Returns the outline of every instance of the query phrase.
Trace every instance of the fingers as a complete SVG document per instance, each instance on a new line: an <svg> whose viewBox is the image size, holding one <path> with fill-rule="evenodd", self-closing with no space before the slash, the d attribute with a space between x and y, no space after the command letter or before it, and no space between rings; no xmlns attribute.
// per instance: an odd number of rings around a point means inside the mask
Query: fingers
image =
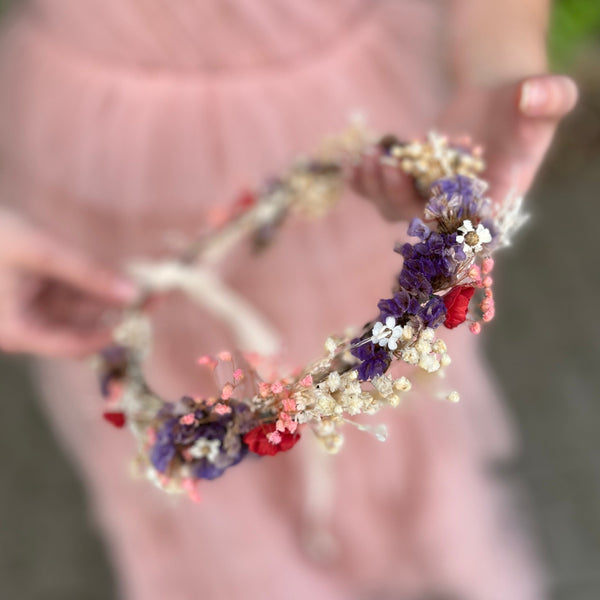
<svg viewBox="0 0 600 600"><path fill-rule="evenodd" d="M111 335L110 331L80 332L71 332L63 330L54 330L41 327L31 326L23 327L17 326L4 332L0 338L0 349L5 352L18 353L28 353L51 357L77 358L91 355L111 343Z"/></svg>
<svg viewBox="0 0 600 600"><path fill-rule="evenodd" d="M22 307L24 316L33 319L50 327L63 327L88 331L102 327L106 327L117 322L122 308L98 299L90 294L83 293L72 286L52 280L23 277Z"/></svg>
<svg viewBox="0 0 600 600"><path fill-rule="evenodd" d="M578 91L575 82L568 77L559 75L546 75L527 79L521 84L519 92L519 109L524 116L536 118L560 119L570 112L576 104L578 97Z"/></svg>
<svg viewBox="0 0 600 600"><path fill-rule="evenodd" d="M0 247L0 349L11 352L40 354L48 356L75 357L87 355L100 349L111 341L110 321L123 306L136 300L139 291L129 280L85 257L56 240L40 232L18 216L0 208L0 236L2 240Z"/></svg>
<svg viewBox="0 0 600 600"><path fill-rule="evenodd" d="M382 167L381 162L382 154L379 148L371 145L363 155L363 159L361 172L362 186L367 197L377 202L385 198L385 189L382 176Z"/></svg>
<svg viewBox="0 0 600 600"><path fill-rule="evenodd" d="M482 125L479 137L485 145L487 168L484 175L489 182L492 197L500 201L510 193L521 195L526 193L533 181L553 138L560 120L573 109L577 101L577 87L569 77L556 75L540 75L491 90L483 91L479 103L485 103L487 93L487 109L483 111Z"/></svg>
<svg viewBox="0 0 600 600"><path fill-rule="evenodd" d="M392 221L411 218L422 209L422 202L415 190L412 179L403 173L400 168L393 160L384 154L379 146L370 146L362 155L359 163L346 169L346 179L355 192L371 201L376 207L385 219Z"/></svg>
<svg viewBox="0 0 600 600"><path fill-rule="evenodd" d="M34 310L29 304L29 300L23 289L23 279L13 273L0 270L0 350L7 352L36 354L55 357L81 357L96 352L111 342L112 336L109 326L98 323L87 322L80 326L70 321L64 324L41 311Z"/></svg>
<svg viewBox="0 0 600 600"><path fill-rule="evenodd" d="M31 232L14 242L13 259L20 267L71 285L81 291L94 296L101 300L119 305L131 303L138 297L139 291L136 285L123 276L108 269L81 255L60 243L36 232Z"/></svg>

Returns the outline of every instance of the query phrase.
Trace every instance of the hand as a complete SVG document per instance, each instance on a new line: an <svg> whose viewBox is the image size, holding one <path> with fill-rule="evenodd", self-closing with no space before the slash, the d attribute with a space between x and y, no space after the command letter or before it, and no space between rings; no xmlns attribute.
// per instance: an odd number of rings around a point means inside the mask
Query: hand
<svg viewBox="0 0 600 600"><path fill-rule="evenodd" d="M490 183L489 196L500 202L508 193L525 194L531 184L549 146L560 121L575 105L577 98L576 84L566 76L544 75L525 79L519 83L489 88L464 89L458 92L435 126L438 131L451 137L468 134L477 144L483 144L486 167L483 177ZM371 200L387 220L409 219L422 213L424 202L415 191L412 180L397 168L381 163L382 151L376 147L370 147L359 164L351 168L348 175L351 184L357 192Z"/></svg>
<svg viewBox="0 0 600 600"><path fill-rule="evenodd" d="M0 330L0 347L3 351L66 357L80 357L96 352L111 341L110 320L127 304L135 300L138 294L136 287L126 279L86 258L47 235L38 231L14 214L0 209Z"/></svg>

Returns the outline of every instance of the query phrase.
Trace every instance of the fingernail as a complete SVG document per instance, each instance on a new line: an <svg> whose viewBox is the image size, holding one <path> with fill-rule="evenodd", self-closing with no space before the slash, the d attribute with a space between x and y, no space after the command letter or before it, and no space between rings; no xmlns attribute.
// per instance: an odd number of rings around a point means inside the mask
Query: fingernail
<svg viewBox="0 0 600 600"><path fill-rule="evenodd" d="M549 97L548 91L544 82L538 81L527 81L522 85L519 106L521 112L528 116L540 116L545 114Z"/></svg>
<svg viewBox="0 0 600 600"><path fill-rule="evenodd" d="M519 106L521 111L527 116L535 117L554 118L558 119L563 117L574 108L578 97L577 86L573 80L566 76L558 75L548 75L543 77L527 81L522 86Z"/></svg>
<svg viewBox="0 0 600 600"><path fill-rule="evenodd" d="M115 296L121 300L125 302L132 302L136 300L139 296L140 292L139 288L133 283L127 280L119 280L115 282L112 290Z"/></svg>

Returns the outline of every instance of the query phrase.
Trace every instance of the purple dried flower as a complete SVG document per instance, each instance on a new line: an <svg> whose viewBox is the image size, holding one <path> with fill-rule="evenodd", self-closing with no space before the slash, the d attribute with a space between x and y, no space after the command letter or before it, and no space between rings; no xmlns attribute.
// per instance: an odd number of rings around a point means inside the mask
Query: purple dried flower
<svg viewBox="0 0 600 600"><path fill-rule="evenodd" d="M416 297L405 290L400 290L390 299L381 299L378 304L380 311L379 321L383 321L390 316L395 317L401 324L403 319L407 315L415 315L419 311L420 305L419 301Z"/></svg>
<svg viewBox="0 0 600 600"><path fill-rule="evenodd" d="M470 177L461 175L457 175L453 177L442 178L434 182L431 188L431 196L438 196L442 195L451 196L457 195L466 200L478 199L482 198L488 186L481 180L474 177Z"/></svg>
<svg viewBox="0 0 600 600"><path fill-rule="evenodd" d="M425 208L425 215L428 220L437 220L440 227L446 232L450 233L455 231L466 218L478 222L489 210L489 202L483 196L487 186L481 181L475 178L458 175L457 176L438 180L432 187L431 191L432 195Z"/></svg>
<svg viewBox="0 0 600 600"><path fill-rule="evenodd" d="M171 435L171 428L179 419L172 419L165 423L161 429L157 433L157 439L151 450L150 459L155 468L160 472L163 473L168 469L169 465L175 456L177 451Z"/></svg>
<svg viewBox="0 0 600 600"><path fill-rule="evenodd" d="M442 298L434 295L429 300L426 304L421 307L418 315L422 320L426 327L436 328L444 322L446 315L446 307Z"/></svg>
<svg viewBox="0 0 600 600"><path fill-rule="evenodd" d="M416 264L410 262L407 266L408 261L407 260L398 278L398 281L401 287L408 291L409 291L418 296L429 296L432 292L432 285L428 278L418 269L411 268Z"/></svg>
<svg viewBox="0 0 600 600"><path fill-rule="evenodd" d="M430 232L424 240L413 245L407 243L398 249L405 259L402 270L398 277L399 284L404 290L417 297L422 304L432 293L446 288L453 283L460 261L466 258L462 245L457 243L455 234ZM425 232L417 223L415 229L421 233Z"/></svg>
<svg viewBox="0 0 600 600"><path fill-rule="evenodd" d="M214 464L210 462L205 458L198 460L196 465L194 463L193 473L196 478L211 480L215 479L219 477L223 474L226 469L225 467L218 467Z"/></svg>
<svg viewBox="0 0 600 600"><path fill-rule="evenodd" d="M419 218L414 218L410 223L407 231L408 235L420 238L422 240L426 240L429 236L431 232L430 228Z"/></svg>
<svg viewBox="0 0 600 600"><path fill-rule="evenodd" d="M101 361L99 380L101 393L103 397L108 398L111 393L110 384L122 380L125 376L127 372L128 362L128 353L125 347L117 345L113 345L105 348L100 352L99 357Z"/></svg>
<svg viewBox="0 0 600 600"><path fill-rule="evenodd" d="M241 461L248 451L241 436L247 431L249 411L245 405L230 401L231 413L215 416L209 409L198 404L190 398L182 398L179 403L163 405L157 416L162 422L157 428L156 440L150 451L150 459L155 468L161 473L165 473L171 465L188 463L195 477L200 478L213 479L221 475L225 470ZM181 419L184 415L189 418Z"/></svg>
<svg viewBox="0 0 600 600"><path fill-rule="evenodd" d="M226 469L236 465L245 457L248 452L248 446L242 442L239 446L239 450L236 452L227 456L226 465L220 464L215 464L211 462L206 458L202 458L194 462L192 471L195 477L210 480L220 477Z"/></svg>
<svg viewBox="0 0 600 600"><path fill-rule="evenodd" d="M384 348L371 342L365 342L365 338L357 338L352 341L352 345L357 344L355 347L351 348L351 353L362 361L357 368L359 379L362 381L367 381L375 377L383 374L388 368L391 362L391 357L389 352Z"/></svg>

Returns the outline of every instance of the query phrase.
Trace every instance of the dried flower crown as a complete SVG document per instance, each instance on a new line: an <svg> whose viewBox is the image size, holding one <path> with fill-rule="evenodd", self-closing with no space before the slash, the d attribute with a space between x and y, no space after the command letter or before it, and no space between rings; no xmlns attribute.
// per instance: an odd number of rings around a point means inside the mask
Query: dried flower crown
<svg viewBox="0 0 600 600"><path fill-rule="evenodd" d="M417 187L427 198L423 218L412 219L407 233L418 240L394 248L405 259L390 298L379 300L377 317L366 324L358 336L331 337L326 340L324 355L294 374L265 378L260 374L272 369L268 361L251 352L200 357L199 364L213 371L221 383L219 396L202 398L184 397L175 402L167 402L150 389L143 375L143 363L151 342L150 324L141 309L143 299L130 309L115 332L115 343L96 358L105 405L104 418L118 428L128 424L137 440L139 452L137 463L141 472L160 487L170 492L187 492L191 498L198 499L198 480L216 478L249 455L272 455L291 449L300 439L302 429L310 428L329 452L338 452L344 440L338 428L355 415L376 413L383 406L397 406L412 384L406 375L393 376L389 373L392 363L408 365L426 373L434 373L451 363L444 341L435 336L441 324L450 329L468 321L473 334L495 315L491 273L493 266L492 252L509 243L511 234L523 223L519 199L507 199L502 205L494 204L485 196L486 184L476 177L484 169L479 151L468 144L452 142L432 133L425 141L405 144L388 135L378 142L386 160L414 178ZM275 345L268 327L253 309L229 292L206 267L218 261L240 238L250 235L257 250L270 243L286 217L293 211L318 215L327 211L339 199L344 183L342 164L365 149L365 135L355 128L336 140L329 140L318 158L297 162L282 178L270 180L258 193L245 193L233 207L214 216L215 229L192 244L179 259L166 264L139 266L137 274L145 282L148 294L178 286L222 317L235 317L241 347L260 338L262 352L270 352ZM382 441L386 436L385 427L357 427L372 430ZM455 390L447 396L450 401L459 401Z"/></svg>

